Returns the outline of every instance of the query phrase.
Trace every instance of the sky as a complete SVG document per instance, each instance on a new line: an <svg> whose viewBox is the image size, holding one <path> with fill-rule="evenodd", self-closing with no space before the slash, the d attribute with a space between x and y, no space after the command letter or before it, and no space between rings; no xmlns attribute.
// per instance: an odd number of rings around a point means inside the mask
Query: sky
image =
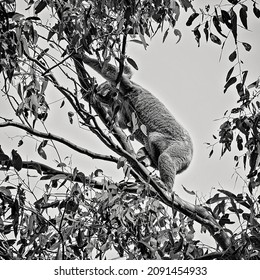
<svg viewBox="0 0 260 280"><path fill-rule="evenodd" d="M176 45L177 38L171 31L163 44L162 35L158 35L148 42L149 46L146 51L142 46L128 41L128 55L139 65L139 70L134 72L133 80L150 91L161 100L172 113L189 132L193 141L194 149L194 156L190 167L184 172L176 177L174 189L178 195L193 203L196 198L186 193L182 186L197 193L197 198L204 200L210 197L216 189L223 188L237 193L242 191L244 184L234 173L234 152L227 154L220 160L220 145L216 145L214 155L209 159L210 149L207 148L206 142L214 143L213 134L218 136L218 129L225 111L236 106L237 97L234 88L224 94L223 90L226 74L233 65L227 58L234 49L230 39L224 48L222 60L220 61L221 48L217 45L210 42L206 44L203 35L201 41L201 46L198 48L192 32L185 25L189 13L185 14L183 18L176 26L182 31L182 40ZM89 132L81 130L76 123L70 125L67 118L67 107L59 109L61 102L51 104L52 110L49 117L48 124L51 131L93 151L110 154L109 150L101 143ZM242 51L245 69L250 70L248 80L252 82L256 80L260 73L259 65L260 57L260 41L257 31L260 26L260 20L249 18L249 31L243 33L243 41L250 43L253 47L250 53ZM100 168L104 170L104 174L111 176L115 181L123 179L122 170L117 170L115 166L109 163L92 160L62 147L61 152L61 157L71 156L73 164L88 175L95 168ZM9 152L20 139L17 135L23 134L23 132L8 128L0 130L1 146ZM26 140L23 146L16 149L27 160L33 159L44 162L36 153L36 146L32 146L32 142ZM0 108L3 116L8 116L9 112L3 97L1 96ZM51 92L50 101L58 100L59 96L55 92ZM54 168L55 162L48 158ZM64 79L60 83L67 83ZM64 118L59 117L64 113ZM238 171L243 175L243 170Z"/></svg>

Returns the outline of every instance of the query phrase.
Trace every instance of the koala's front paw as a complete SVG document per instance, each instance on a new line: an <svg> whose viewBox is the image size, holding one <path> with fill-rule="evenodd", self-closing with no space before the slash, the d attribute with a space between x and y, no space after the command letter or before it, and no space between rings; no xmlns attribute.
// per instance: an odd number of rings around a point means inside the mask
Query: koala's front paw
<svg viewBox="0 0 260 280"><path fill-rule="evenodd" d="M142 148L140 148L137 153L137 160L142 163L145 167L147 167L151 166L152 162L147 152L144 147Z"/></svg>

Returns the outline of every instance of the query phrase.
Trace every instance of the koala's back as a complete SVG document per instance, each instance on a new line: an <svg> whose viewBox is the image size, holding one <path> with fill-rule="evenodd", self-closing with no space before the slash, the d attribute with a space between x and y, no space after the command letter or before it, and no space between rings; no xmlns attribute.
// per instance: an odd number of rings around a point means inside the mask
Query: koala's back
<svg viewBox="0 0 260 280"><path fill-rule="evenodd" d="M159 99L154 96L147 90L137 85L132 82L132 88L128 90L126 95L124 97L125 101L129 103L129 106L133 108L136 113L137 117L141 124L144 124L147 128L148 133L153 132L158 132L164 134L166 138L173 139L176 141L191 141L188 133L177 121L165 106ZM141 140L140 138L136 140Z"/></svg>

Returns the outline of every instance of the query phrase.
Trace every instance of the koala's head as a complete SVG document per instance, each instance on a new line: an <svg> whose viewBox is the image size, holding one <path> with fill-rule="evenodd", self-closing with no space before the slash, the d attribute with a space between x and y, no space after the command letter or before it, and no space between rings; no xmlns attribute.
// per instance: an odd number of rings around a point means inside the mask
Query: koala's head
<svg viewBox="0 0 260 280"><path fill-rule="evenodd" d="M112 86L111 83L107 82L104 82L97 87L97 91L96 98L101 102L109 105L113 103L114 102L118 99L119 91L116 87Z"/></svg>

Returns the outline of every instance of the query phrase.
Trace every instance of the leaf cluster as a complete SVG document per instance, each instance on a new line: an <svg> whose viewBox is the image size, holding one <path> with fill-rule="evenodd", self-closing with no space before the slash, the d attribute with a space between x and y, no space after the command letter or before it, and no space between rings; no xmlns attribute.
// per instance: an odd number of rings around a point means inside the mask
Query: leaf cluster
<svg viewBox="0 0 260 280"><path fill-rule="evenodd" d="M254 201L251 196L245 193L240 193L236 195L230 191L222 190L217 190L219 192L205 202L210 206L210 210L215 218L219 220L219 224L224 227L226 231L232 235L233 241L234 251L242 256L246 259L259 259L260 243L259 239L260 235L259 212L257 209L257 205L260 201L260 196L256 197L257 201ZM239 224L239 228L237 229L235 235L232 230L228 229L229 225L234 224ZM224 256L222 254L221 258L222 260Z"/></svg>
<svg viewBox="0 0 260 280"><path fill-rule="evenodd" d="M10 186L8 177L0 188L0 233L2 237L0 241L0 258L5 259L105 259L112 250L117 253L118 257L123 257L127 259L193 259L203 256L207 249L200 246L199 241L194 239L194 221L180 214L174 218L170 217L166 208L156 199L147 198L144 189L138 190L138 194L131 194L121 189L117 186L104 181L103 192L97 192L92 189L90 184L86 185L75 183L60 175L51 176L51 184L45 184L45 192L42 197L28 204L25 186ZM51 189L61 189L67 187L67 196L58 198ZM64 185L63 179L67 181Z"/></svg>

